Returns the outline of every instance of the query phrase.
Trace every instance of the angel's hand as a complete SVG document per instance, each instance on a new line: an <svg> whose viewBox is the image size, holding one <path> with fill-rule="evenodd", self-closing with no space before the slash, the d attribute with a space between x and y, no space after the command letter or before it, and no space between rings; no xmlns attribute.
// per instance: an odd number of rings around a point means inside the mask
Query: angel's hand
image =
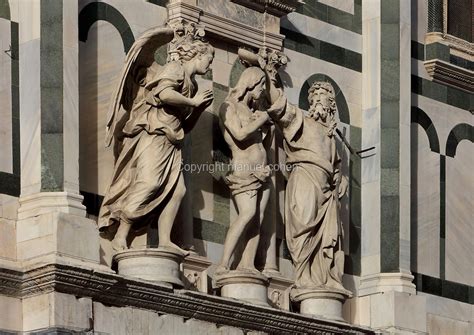
<svg viewBox="0 0 474 335"><path fill-rule="evenodd" d="M193 106L194 107L204 107L204 108L208 106L212 103L213 99L213 94L212 90L206 90L199 92L192 98Z"/></svg>

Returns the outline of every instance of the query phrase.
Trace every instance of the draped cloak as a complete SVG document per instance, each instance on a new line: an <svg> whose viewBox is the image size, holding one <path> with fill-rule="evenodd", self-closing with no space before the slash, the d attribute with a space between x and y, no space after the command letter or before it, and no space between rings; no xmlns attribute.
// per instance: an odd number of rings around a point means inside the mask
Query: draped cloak
<svg viewBox="0 0 474 335"><path fill-rule="evenodd" d="M159 94L168 87L187 97L192 97L195 93L196 86L192 79L186 74L181 64L171 61L155 72L150 71L146 77L139 80L139 88L129 118L122 131L124 136L120 151L115 163L112 181L105 195L99 215L99 229L103 231L121 220L131 224L145 224L157 214L157 208L165 203L176 189L182 168L181 144L184 138L183 121L191 112L191 108L177 107L164 104L159 100Z"/></svg>
<svg viewBox="0 0 474 335"><path fill-rule="evenodd" d="M340 160L336 150L336 145L334 137L327 127L309 117L306 117L300 109L287 103L285 97L281 96L268 112L284 135L284 149L287 156L287 163L292 166L286 190L285 203L285 228L287 244L296 269L296 288L330 287L343 289L342 280L344 261L344 254L341 243L343 233L339 215L338 179ZM330 160L325 159L318 151L318 140L321 144L321 136L329 136L330 150Z"/></svg>

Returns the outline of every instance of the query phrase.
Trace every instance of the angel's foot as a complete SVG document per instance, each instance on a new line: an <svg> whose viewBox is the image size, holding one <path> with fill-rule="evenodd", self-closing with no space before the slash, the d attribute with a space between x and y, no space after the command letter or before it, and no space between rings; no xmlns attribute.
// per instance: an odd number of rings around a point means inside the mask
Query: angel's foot
<svg viewBox="0 0 474 335"><path fill-rule="evenodd" d="M190 252L181 248L175 244L171 242L166 242L168 243L161 243L157 246L159 247L172 248L179 250L182 253L184 257L188 256L190 253Z"/></svg>
<svg viewBox="0 0 474 335"><path fill-rule="evenodd" d="M126 240L126 238L117 237L117 235L112 241L112 248L116 251L120 251L127 250L128 248Z"/></svg>
<svg viewBox="0 0 474 335"><path fill-rule="evenodd" d="M229 271L229 267L222 264L221 264L216 268L215 273L217 275L221 275Z"/></svg>

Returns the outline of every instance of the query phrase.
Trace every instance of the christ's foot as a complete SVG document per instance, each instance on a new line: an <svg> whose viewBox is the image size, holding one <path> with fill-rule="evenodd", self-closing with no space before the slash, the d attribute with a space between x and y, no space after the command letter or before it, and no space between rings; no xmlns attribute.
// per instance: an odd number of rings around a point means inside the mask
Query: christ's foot
<svg viewBox="0 0 474 335"><path fill-rule="evenodd" d="M112 241L112 248L116 251L122 251L128 249L127 243L125 238L120 238L116 236Z"/></svg>

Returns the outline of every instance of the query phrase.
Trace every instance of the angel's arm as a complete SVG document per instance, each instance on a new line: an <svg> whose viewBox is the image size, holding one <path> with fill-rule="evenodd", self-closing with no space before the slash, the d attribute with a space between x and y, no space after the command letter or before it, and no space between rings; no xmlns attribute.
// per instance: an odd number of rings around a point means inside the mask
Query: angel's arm
<svg viewBox="0 0 474 335"><path fill-rule="evenodd" d="M158 97L163 104L164 104L181 107L196 107L195 100L191 98L186 97L171 87L168 87L164 89L158 94Z"/></svg>
<svg viewBox="0 0 474 335"><path fill-rule="evenodd" d="M224 126L228 130L232 137L239 141L243 141L249 137L253 133L262 126L268 121L268 114L263 113L255 120L251 122L246 126L242 126L240 121L237 116L235 108L228 104L221 106L220 115L223 121Z"/></svg>

